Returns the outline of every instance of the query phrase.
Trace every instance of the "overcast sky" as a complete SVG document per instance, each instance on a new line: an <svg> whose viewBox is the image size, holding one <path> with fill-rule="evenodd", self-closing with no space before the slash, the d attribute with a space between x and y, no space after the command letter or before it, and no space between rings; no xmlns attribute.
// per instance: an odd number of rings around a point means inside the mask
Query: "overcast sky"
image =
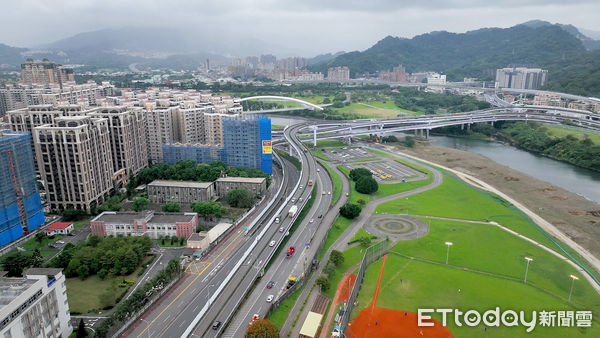
<svg viewBox="0 0 600 338"><path fill-rule="evenodd" d="M218 37L220 32L269 41L282 46L293 46L307 56L325 52L360 50L367 48L387 35L410 37L435 30L444 30L452 32L463 32L484 27L508 27L533 19L539 19L557 23L572 24L580 28L600 31L600 0L504 0L500 1L478 0L416 0L412 1L396 0L156 0L1 0L0 5L0 43L26 47L52 42L82 32L108 28L117 28L135 26L180 27L189 30L190 34L200 34Z"/></svg>

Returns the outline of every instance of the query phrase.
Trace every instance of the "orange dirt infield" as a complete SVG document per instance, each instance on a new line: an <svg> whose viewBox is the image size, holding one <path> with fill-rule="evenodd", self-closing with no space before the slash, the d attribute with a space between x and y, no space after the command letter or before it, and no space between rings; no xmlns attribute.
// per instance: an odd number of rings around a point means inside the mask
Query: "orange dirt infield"
<svg viewBox="0 0 600 338"><path fill-rule="evenodd" d="M340 303L346 303L349 297L351 289L356 281L357 276L352 273L344 276L340 282L337 287L336 293L330 307L330 310L327 317L326 317L320 337L323 338L328 337L328 333L327 331L334 316L337 312L337 305Z"/></svg>
<svg viewBox="0 0 600 338"><path fill-rule="evenodd" d="M443 326L440 322L433 320L434 326L428 327L421 327L417 326L417 314L410 312L375 307L378 298L385 262L387 255L384 255L383 260L375 293L371 305L362 310L357 316L348 326L346 337L352 338L391 337L454 337L449 329Z"/></svg>

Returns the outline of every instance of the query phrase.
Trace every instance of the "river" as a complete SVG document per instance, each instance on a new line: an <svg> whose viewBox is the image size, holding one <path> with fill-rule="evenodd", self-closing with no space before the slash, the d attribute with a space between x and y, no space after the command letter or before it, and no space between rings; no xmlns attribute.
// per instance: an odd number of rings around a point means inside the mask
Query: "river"
<svg viewBox="0 0 600 338"><path fill-rule="evenodd" d="M582 196L597 203L600 203L600 172L593 171L549 158L516 148L512 146L490 141L462 138L442 136L430 136L433 145L447 147L476 153L484 156L498 163L519 171Z"/></svg>

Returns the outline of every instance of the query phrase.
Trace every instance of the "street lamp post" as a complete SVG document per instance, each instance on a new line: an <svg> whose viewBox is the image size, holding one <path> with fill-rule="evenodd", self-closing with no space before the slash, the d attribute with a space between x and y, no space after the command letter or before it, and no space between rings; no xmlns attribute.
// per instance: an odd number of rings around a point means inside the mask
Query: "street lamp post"
<svg viewBox="0 0 600 338"><path fill-rule="evenodd" d="M450 246L454 244L451 242L445 242L445 245L447 245L447 250L446 261L446 265L448 264L449 254Z"/></svg>
<svg viewBox="0 0 600 338"><path fill-rule="evenodd" d="M571 300L571 298L574 285L574 281L579 279L579 278L573 275L570 275L570 277L572 280L570 291L568 299L569 303Z"/></svg>
<svg viewBox="0 0 600 338"><path fill-rule="evenodd" d="M149 331L150 327L150 322L147 321L142 318L140 318L140 320L146 323L147 323L147 327L146 330L148 338L150 337Z"/></svg>
<svg viewBox="0 0 600 338"><path fill-rule="evenodd" d="M527 260L526 267L525 275L524 279L524 283L527 283L527 279L528 269L530 263L533 259L529 257L525 257L526 262Z"/></svg>

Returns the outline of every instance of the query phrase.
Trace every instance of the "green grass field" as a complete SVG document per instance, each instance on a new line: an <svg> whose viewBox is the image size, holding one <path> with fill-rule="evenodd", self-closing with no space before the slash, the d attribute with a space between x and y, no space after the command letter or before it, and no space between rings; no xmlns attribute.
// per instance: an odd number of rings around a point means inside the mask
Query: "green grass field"
<svg viewBox="0 0 600 338"><path fill-rule="evenodd" d="M508 310L525 311L527 319L531 318L531 311L586 310L593 310L595 315L598 304L581 307L576 303L575 308L564 300L518 281L513 281L445 266L417 261L390 254L386 262L377 305L379 307L417 312L418 308L450 308L465 311L473 309L483 312L498 306L503 311ZM484 330L484 324L477 327L455 326L453 320L448 320L448 327L456 337L523 337L527 336L542 337L592 337L600 335L599 321L594 320L590 329L576 328L544 328L539 325L530 333L526 333L524 327L494 327ZM381 259L368 266L358 300L359 306L354 309L353 316L370 303L376 286L381 264ZM433 314L433 318L441 321L441 314Z"/></svg>
<svg viewBox="0 0 600 338"><path fill-rule="evenodd" d="M385 118L396 117L399 115L421 115L421 113L399 108L395 105L393 101L371 101L367 102L351 103L350 105L339 108L331 108L339 112L353 114L358 118L366 117Z"/></svg>
<svg viewBox="0 0 600 338"><path fill-rule="evenodd" d="M333 193L331 204L332 206L338 201L341 196L342 184L342 180L341 178L332 168L322 161L318 162L326 169L330 176L332 180L333 186L333 190L332 195Z"/></svg>
<svg viewBox="0 0 600 338"><path fill-rule="evenodd" d="M547 130L550 135L557 137L564 137L568 135L572 135L579 139L583 139L585 137L589 138L592 141L597 144L600 144L600 134L592 132L588 130L582 130L582 129L565 126L546 125L542 126Z"/></svg>
<svg viewBox="0 0 600 338"><path fill-rule="evenodd" d="M358 230L351 239L348 243L349 244L356 242L360 239L364 237L368 237L371 239L375 239L378 237L376 236L371 234L362 228L359 228Z"/></svg>
<svg viewBox="0 0 600 338"><path fill-rule="evenodd" d="M35 249L39 249L41 255L46 259L57 253L59 249L51 248L47 245L52 244L64 237L63 235L55 235L51 238L47 236L39 243L35 238L35 237L23 243L20 247L26 250L25 253L28 254L33 254Z"/></svg>
<svg viewBox="0 0 600 338"><path fill-rule="evenodd" d="M70 311L73 313L87 314L88 313L96 313L96 311L102 311L102 305L101 298L107 298L107 303L114 307L116 299L123 297L121 296L127 292L128 287L119 287L119 284L124 280L138 281L138 273L142 266L151 260L154 256L147 256L141 265L132 274L125 276L107 276L103 281L96 275L91 276L84 280L75 277L66 279L67 293Z"/></svg>
<svg viewBox="0 0 600 338"><path fill-rule="evenodd" d="M304 285L293 292L289 297L284 300L269 314L268 319L273 322L278 329L281 329L287 318L291 310L302 291L304 287Z"/></svg>

